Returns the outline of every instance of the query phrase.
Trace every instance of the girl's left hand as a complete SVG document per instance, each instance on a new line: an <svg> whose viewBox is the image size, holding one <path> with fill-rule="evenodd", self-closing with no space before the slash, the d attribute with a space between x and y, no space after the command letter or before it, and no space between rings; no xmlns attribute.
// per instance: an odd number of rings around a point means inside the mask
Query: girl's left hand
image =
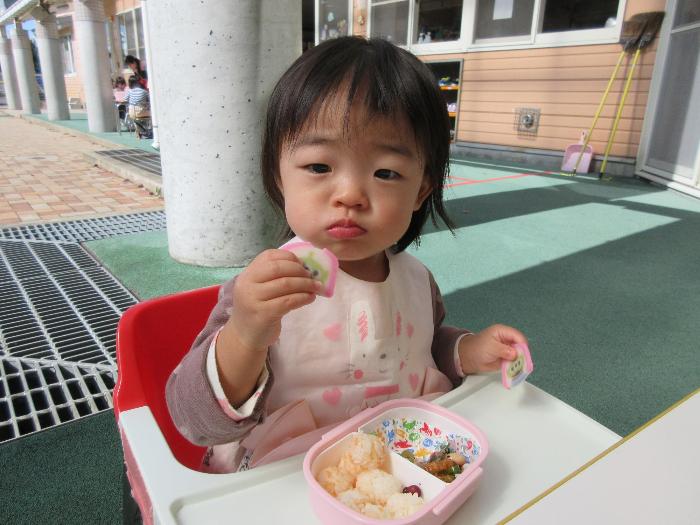
<svg viewBox="0 0 700 525"><path fill-rule="evenodd" d="M463 337L460 342L458 351L464 374L495 371L500 369L502 359L513 360L517 355L512 345L519 343L527 345L527 338L517 329L505 325L495 324L476 334Z"/></svg>

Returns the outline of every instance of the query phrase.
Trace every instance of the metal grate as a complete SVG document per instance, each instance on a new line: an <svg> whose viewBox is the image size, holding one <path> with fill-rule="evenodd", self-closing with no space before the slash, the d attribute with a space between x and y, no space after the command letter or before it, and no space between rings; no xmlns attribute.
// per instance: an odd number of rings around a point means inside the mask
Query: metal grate
<svg viewBox="0 0 700 525"><path fill-rule="evenodd" d="M165 229L165 214L163 210L149 212L94 218L44 224L24 225L0 229L0 239L9 239L66 242L84 242L118 235L161 230Z"/></svg>
<svg viewBox="0 0 700 525"><path fill-rule="evenodd" d="M160 153L151 153L138 149L123 149L121 150L111 150L97 151L94 153L131 165L158 176L162 176Z"/></svg>
<svg viewBox="0 0 700 525"><path fill-rule="evenodd" d="M11 240L0 240L0 363L2 367L0 378L0 442L10 440L48 427L111 408L111 392L116 374L116 329L121 314L138 300L77 244Z"/></svg>
<svg viewBox="0 0 700 525"><path fill-rule="evenodd" d="M0 356L0 439L2 443L44 429L98 412L112 408L112 400L111 391L114 387L116 377L114 370L98 366L78 365L68 362L39 360Z"/></svg>

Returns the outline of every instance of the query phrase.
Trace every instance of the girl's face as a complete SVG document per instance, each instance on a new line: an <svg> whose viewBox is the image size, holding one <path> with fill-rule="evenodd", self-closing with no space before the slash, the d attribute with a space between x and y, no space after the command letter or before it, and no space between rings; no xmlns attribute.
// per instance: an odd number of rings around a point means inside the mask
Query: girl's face
<svg viewBox="0 0 700 525"><path fill-rule="evenodd" d="M378 270L385 267L384 250L396 243L407 230L414 211L418 210L431 191L430 184L424 176L424 165L407 118L368 118L365 109L353 106L347 128L345 126L343 104L327 104L330 108L322 111L315 126L309 126L301 132L295 145L283 148L280 160L280 190L284 198L286 220L295 234L319 247L330 249L340 259L342 269L369 267Z"/></svg>

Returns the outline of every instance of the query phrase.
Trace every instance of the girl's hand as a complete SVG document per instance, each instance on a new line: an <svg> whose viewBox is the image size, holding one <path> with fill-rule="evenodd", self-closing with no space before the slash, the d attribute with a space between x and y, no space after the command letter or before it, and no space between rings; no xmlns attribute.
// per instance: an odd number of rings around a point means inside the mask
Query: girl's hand
<svg viewBox="0 0 700 525"><path fill-rule="evenodd" d="M313 302L321 287L320 283L312 279L309 273L295 255L285 250L274 249L261 252L236 279L233 290L233 311L226 327L229 335L234 335L239 345L249 351L266 351L269 346L276 341L280 334L282 317L292 310Z"/></svg>
<svg viewBox="0 0 700 525"><path fill-rule="evenodd" d="M494 371L500 368L502 359L511 360L515 359L517 355L516 350L511 346L517 343L527 344L527 338L517 329L508 326L496 324L482 331L473 335L463 337L460 341L458 350L463 372L465 374Z"/></svg>

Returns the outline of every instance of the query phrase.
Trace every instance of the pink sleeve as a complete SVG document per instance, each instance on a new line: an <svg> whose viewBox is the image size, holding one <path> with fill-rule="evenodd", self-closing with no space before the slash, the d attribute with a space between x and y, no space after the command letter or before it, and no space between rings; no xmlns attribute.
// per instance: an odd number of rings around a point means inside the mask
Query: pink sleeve
<svg viewBox="0 0 700 525"><path fill-rule="evenodd" d="M434 329L433 343L431 349L433 358L439 370L447 376L452 382L456 386L460 385L465 375L462 371L461 365L457 351L459 341L463 335L472 335L470 331L450 326L446 326L442 325L446 314L440 290L431 273L429 272L433 307Z"/></svg>
<svg viewBox="0 0 700 525"><path fill-rule="evenodd" d="M219 299L203 329L195 340L191 348L170 376L166 386L166 399L173 422L183 436L194 444L208 446L238 441L246 437L253 428L263 420L266 401L274 381L268 357L267 368L270 373L249 417L236 421L227 415L217 400L207 376L207 357L210 346L219 330L228 320L232 307L232 289L235 278L224 284L219 293Z"/></svg>

